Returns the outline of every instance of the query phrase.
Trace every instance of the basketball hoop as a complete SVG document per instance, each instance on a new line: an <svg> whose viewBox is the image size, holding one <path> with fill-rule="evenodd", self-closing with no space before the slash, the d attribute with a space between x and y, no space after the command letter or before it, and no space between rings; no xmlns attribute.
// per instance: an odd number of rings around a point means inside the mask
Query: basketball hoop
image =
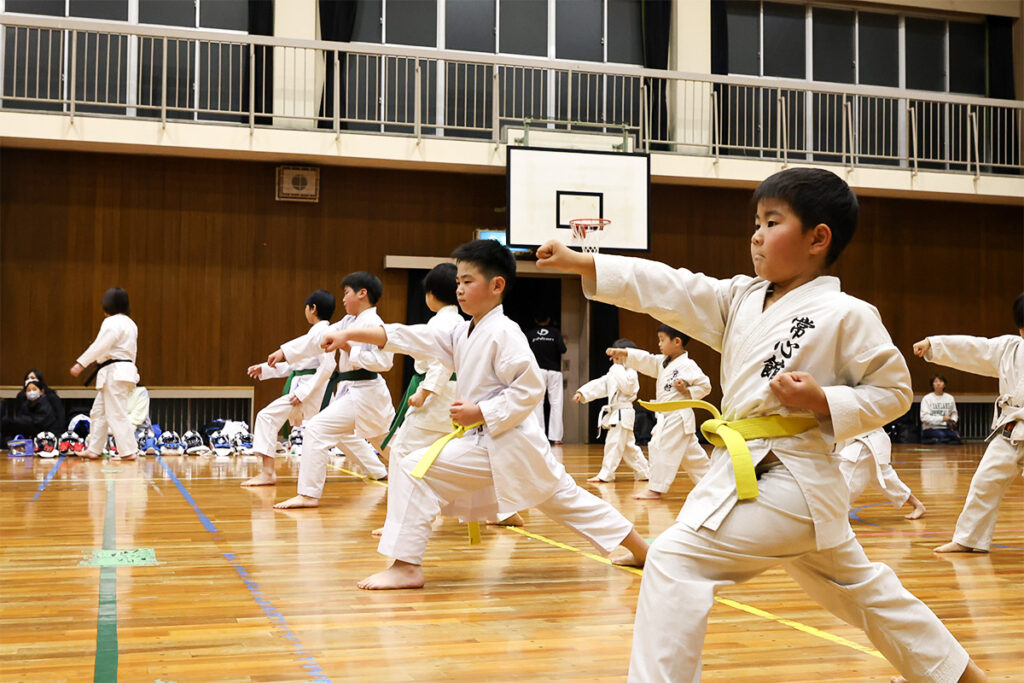
<svg viewBox="0 0 1024 683"><path fill-rule="evenodd" d="M600 218L580 218L570 220L572 235L571 245L580 247L584 253L598 253L601 239L604 229L611 223L610 219Z"/></svg>

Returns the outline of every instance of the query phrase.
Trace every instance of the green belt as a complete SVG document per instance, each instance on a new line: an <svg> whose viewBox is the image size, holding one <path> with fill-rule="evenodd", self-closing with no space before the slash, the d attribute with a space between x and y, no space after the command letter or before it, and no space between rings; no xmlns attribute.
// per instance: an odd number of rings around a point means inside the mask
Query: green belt
<svg viewBox="0 0 1024 683"><path fill-rule="evenodd" d="M425 377L425 374L414 374L411 379L397 409L395 417L392 422L388 433L381 446L382 449L386 447L403 422L409 406L408 403L409 398L414 394Z"/></svg>
<svg viewBox="0 0 1024 683"><path fill-rule="evenodd" d="M290 392L294 377L301 376L311 375L316 373L316 369L295 370L291 371L288 376L283 390L282 395L288 395Z"/></svg>
<svg viewBox="0 0 1024 683"><path fill-rule="evenodd" d="M426 375L425 374L414 374L402 398L394 419L391 425L388 433L382 444L381 448L386 447L404 421L409 406L408 401L411 396L417 391ZM456 381L456 373L452 373L448 381Z"/></svg>
<svg viewBox="0 0 1024 683"><path fill-rule="evenodd" d="M379 373L363 369L358 369L350 371L344 372L336 370L332 373L326 389L320 409L321 411L328 406L338 384L342 381L348 381L371 380L379 377Z"/></svg>

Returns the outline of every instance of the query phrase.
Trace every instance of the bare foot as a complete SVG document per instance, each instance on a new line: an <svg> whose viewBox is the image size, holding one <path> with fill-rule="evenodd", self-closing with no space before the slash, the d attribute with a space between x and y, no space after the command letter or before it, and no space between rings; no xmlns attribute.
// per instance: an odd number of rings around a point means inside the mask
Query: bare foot
<svg viewBox="0 0 1024 683"><path fill-rule="evenodd" d="M135 453L122 456L118 455L113 457L112 460L123 462L132 461L136 460L137 455Z"/></svg>
<svg viewBox="0 0 1024 683"><path fill-rule="evenodd" d="M83 451L79 456L86 459L97 459L101 458L101 455L93 452L87 451Z"/></svg>
<svg viewBox="0 0 1024 683"><path fill-rule="evenodd" d="M372 536L377 537L381 537L383 533L384 529L384 527L383 526L373 530L371 533Z"/></svg>
<svg viewBox="0 0 1024 683"><path fill-rule="evenodd" d="M262 471L240 485L244 487L275 485L277 480L275 471L271 470L262 470Z"/></svg>
<svg viewBox="0 0 1024 683"><path fill-rule="evenodd" d="M424 578L421 566L395 560L389 568L368 577L357 583L358 588L366 590L385 590L422 588L424 584Z"/></svg>
<svg viewBox="0 0 1024 683"><path fill-rule="evenodd" d="M926 509L919 499L918 500L912 493L908 501L914 507L909 514L905 515L904 519L911 520L920 519L925 515Z"/></svg>
<svg viewBox="0 0 1024 683"><path fill-rule="evenodd" d="M592 483L611 483L596 476L593 477L589 478L588 477L587 482Z"/></svg>
<svg viewBox="0 0 1024 683"><path fill-rule="evenodd" d="M614 564L618 565L627 566L643 567L645 563L649 545L634 528L621 543L626 552L620 551L616 551L609 556L609 560Z"/></svg>
<svg viewBox="0 0 1024 683"><path fill-rule="evenodd" d="M551 442L552 446L562 446L564 442L556 440Z"/></svg>
<svg viewBox="0 0 1024 683"><path fill-rule="evenodd" d="M981 553L987 553L987 550L975 549L952 541L934 549L934 552L943 554L948 553L972 553L976 552Z"/></svg>
<svg viewBox="0 0 1024 683"><path fill-rule="evenodd" d="M647 489L640 493L634 495L633 498L639 500L660 500L662 497L662 493L654 491Z"/></svg>
<svg viewBox="0 0 1024 683"><path fill-rule="evenodd" d="M525 522L519 513L514 513L513 515L496 522L487 522L488 525L496 526L519 527L524 526Z"/></svg>
<svg viewBox="0 0 1024 683"><path fill-rule="evenodd" d="M296 496L285 501L275 504L273 508L280 509L303 508L314 508L319 506L319 499L309 497L301 495L296 495Z"/></svg>

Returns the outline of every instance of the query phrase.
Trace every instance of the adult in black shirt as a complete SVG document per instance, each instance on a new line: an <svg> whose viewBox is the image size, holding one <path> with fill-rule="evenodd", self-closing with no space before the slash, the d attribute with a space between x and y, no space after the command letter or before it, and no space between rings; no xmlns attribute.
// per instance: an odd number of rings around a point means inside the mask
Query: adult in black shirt
<svg viewBox="0 0 1024 683"><path fill-rule="evenodd" d="M562 416L563 394L563 377L561 369L561 357L567 350L559 327L551 323L550 316L539 313L534 316L535 326L526 331L527 339L540 367L545 384L549 408L547 428L548 439L556 445L560 445L563 437L563 420ZM536 406L535 413L543 426L544 422L543 401Z"/></svg>

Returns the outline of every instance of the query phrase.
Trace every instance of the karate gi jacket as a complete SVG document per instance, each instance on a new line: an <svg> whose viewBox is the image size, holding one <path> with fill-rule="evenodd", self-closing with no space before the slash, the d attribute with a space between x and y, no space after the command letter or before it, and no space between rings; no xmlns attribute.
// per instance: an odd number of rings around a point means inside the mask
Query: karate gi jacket
<svg viewBox="0 0 1024 683"><path fill-rule="evenodd" d="M126 315L118 314L104 318L96 339L77 360L78 364L85 367L94 362L100 363L112 359L119 359L131 361L113 363L99 370L95 385L98 390L108 381L118 381L136 383L140 380L136 365L138 329L134 321Z"/></svg>
<svg viewBox="0 0 1024 683"><path fill-rule="evenodd" d="M632 431L635 420L635 410L633 406L639 390L639 380L636 371L614 362L608 372L603 376L586 383L577 390L583 397L584 401L588 403L599 398L608 397L608 402L601 410L599 420L599 429L608 429L617 425Z"/></svg>
<svg viewBox="0 0 1024 683"><path fill-rule="evenodd" d="M280 348L285 355L286 361L272 368L266 363L261 363L261 380L286 377L293 371L313 369L317 371L313 374L293 377L288 394L294 396L304 403L308 400L315 405L318 411L331 374L335 366L334 353L324 353L321 347L322 338L331 325L328 321L318 320L305 334L281 345ZM296 360L291 363L290 358Z"/></svg>
<svg viewBox="0 0 1024 683"><path fill-rule="evenodd" d="M699 400L708 395L711 389L710 380L695 362L691 360L685 351L675 358L670 360L665 354L652 354L641 349L627 349L628 355L624 365L657 380L655 400L659 402L681 400ZM681 410L655 414L658 425L664 425L663 429L679 428L683 434L693 434L696 430L696 423L693 409ZM678 391L672 383L677 379L681 379L687 383L688 389L683 392Z"/></svg>

